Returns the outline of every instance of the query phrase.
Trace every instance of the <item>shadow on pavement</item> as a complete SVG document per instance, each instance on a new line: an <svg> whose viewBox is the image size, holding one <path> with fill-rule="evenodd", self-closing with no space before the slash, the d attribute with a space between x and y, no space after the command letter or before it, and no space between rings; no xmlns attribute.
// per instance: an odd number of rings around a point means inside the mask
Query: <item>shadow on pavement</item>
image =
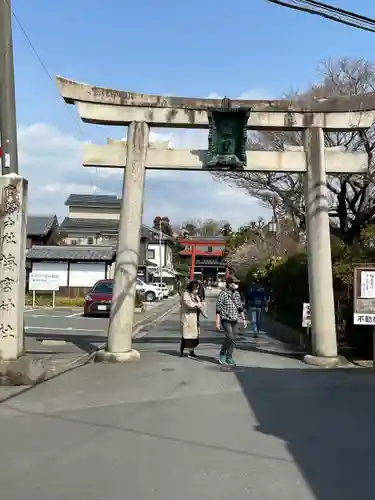
<svg viewBox="0 0 375 500"><path fill-rule="evenodd" d="M370 373L351 369L330 371L314 369L277 369L244 367L235 374L251 407L259 424L255 430L265 435L273 436L284 442L300 471L314 493L317 500L349 500L371 498L373 490L373 462L375 454L375 435L373 428L375 405L373 396L375 387L375 378ZM350 376L355 372L361 376L355 377Z"/></svg>
<svg viewBox="0 0 375 500"><path fill-rule="evenodd" d="M285 351L281 349L279 350L275 347L268 348L260 345L256 345L256 343L252 344L246 344L239 342L236 345L236 349L243 351L261 353L265 354L269 354L286 358L301 360L302 362L304 354L300 352L291 350L292 351Z"/></svg>
<svg viewBox="0 0 375 500"><path fill-rule="evenodd" d="M97 349L97 344L101 344L107 341L107 337L102 336L69 334L43 333L28 333L26 334L26 338L31 338L37 341L41 342L45 340L62 341L68 343L73 344L79 349L87 353L89 353ZM44 347L41 343L41 349L37 350L32 348L26 350L29 354L46 352L47 350L42 348ZM63 349L59 349L57 345L56 348L52 349L48 349L48 354L53 353L57 354L63 352Z"/></svg>
<svg viewBox="0 0 375 500"><path fill-rule="evenodd" d="M240 336L238 341L236 343L236 350L251 352L255 352L273 355L292 359L303 360L304 353L297 351L292 348L290 350L286 350L271 341L264 343L249 342L250 340L248 336ZM175 345L180 343L180 336L174 335L150 335L147 333L142 337L134 339L134 345L158 345ZM202 335L200 345L203 346L209 344L217 346L221 345L225 335L212 331ZM159 350L158 352L164 352Z"/></svg>
<svg viewBox="0 0 375 500"><path fill-rule="evenodd" d="M211 363L218 364L218 362L216 358L211 356L202 355L202 354L197 352L198 360L193 362L205 361ZM158 352L164 354L180 358L180 354L178 350L158 350ZM187 357L187 353L186 353L184 358L183 359Z"/></svg>

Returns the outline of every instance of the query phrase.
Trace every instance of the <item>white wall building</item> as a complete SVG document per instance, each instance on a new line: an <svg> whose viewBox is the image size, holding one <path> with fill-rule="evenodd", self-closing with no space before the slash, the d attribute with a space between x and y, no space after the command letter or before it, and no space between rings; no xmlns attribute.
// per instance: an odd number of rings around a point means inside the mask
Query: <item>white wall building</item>
<svg viewBox="0 0 375 500"><path fill-rule="evenodd" d="M107 245L116 248L121 201L117 196L78 194L70 194L65 204L68 208L68 215L60 225L60 233L64 239L63 244L77 246L90 245L94 246ZM159 242L159 231L142 224L141 230L139 263L138 268L146 280L162 266L168 276L173 275L173 255L172 248L175 243L175 239L162 233L161 252Z"/></svg>
<svg viewBox="0 0 375 500"><path fill-rule="evenodd" d="M27 250L26 257L29 264L28 271L35 273L44 273L57 274L59 278L60 295L73 296L87 292L99 279L106 279L111 277L111 269L113 264L115 253L113 247L55 246L35 246Z"/></svg>
<svg viewBox="0 0 375 500"><path fill-rule="evenodd" d="M153 242L148 244L147 257L148 262L158 267L162 266L162 267L172 271L173 267L173 261L172 244L167 240L162 240L161 244Z"/></svg>

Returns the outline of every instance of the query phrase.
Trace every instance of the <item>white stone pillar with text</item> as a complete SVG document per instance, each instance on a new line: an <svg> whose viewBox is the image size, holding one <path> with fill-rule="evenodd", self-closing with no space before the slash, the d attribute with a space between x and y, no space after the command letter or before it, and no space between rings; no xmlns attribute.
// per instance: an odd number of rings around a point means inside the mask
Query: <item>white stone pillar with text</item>
<svg viewBox="0 0 375 500"><path fill-rule="evenodd" d="M309 292L311 308L312 325L311 329L313 354L305 357L307 363L327 366L336 364L338 360L333 287L329 214L326 179L324 148L324 134L323 129L316 127L311 127L304 132L305 136L306 173L305 186L306 220L308 259Z"/></svg>
<svg viewBox="0 0 375 500"><path fill-rule="evenodd" d="M134 318L137 270L139 257L145 176L145 169L147 150L149 139L149 128L146 122L132 122L128 128L127 143L127 162L124 175L120 216L118 241L115 266L113 296L108 335L107 349L98 353L98 360L118 362L124 362L139 359L139 353L132 349L132 334Z"/></svg>
<svg viewBox="0 0 375 500"><path fill-rule="evenodd" d="M26 229L27 197L28 181L17 174L8 174L0 177L0 360L11 361L18 359L23 353L24 347L24 318L26 263Z"/></svg>

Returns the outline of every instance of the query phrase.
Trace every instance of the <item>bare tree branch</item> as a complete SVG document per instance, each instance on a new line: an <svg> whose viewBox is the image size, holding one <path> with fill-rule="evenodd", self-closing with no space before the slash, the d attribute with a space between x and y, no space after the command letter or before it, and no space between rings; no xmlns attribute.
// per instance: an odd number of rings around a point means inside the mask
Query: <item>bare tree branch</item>
<svg viewBox="0 0 375 500"><path fill-rule="evenodd" d="M334 132L325 134L325 145L330 148L339 146L346 152L367 152L368 175L328 175L327 182L331 232L349 245L360 238L361 230L375 214L375 187L374 182L375 165L374 160L375 138L375 126L369 130L358 132ZM287 214L298 225L304 224L305 216L304 183L302 174L261 173L255 172L238 173L225 171L213 174L216 180L235 186L258 200L261 205L281 214ZM294 92L286 96L295 99L311 99L349 95L361 95L375 90L375 65L363 59L355 60L345 58L338 61L327 60L321 63L318 72L320 81L305 92ZM302 132L284 131L259 131L249 133L248 150L263 150L284 151L291 146L303 146Z"/></svg>

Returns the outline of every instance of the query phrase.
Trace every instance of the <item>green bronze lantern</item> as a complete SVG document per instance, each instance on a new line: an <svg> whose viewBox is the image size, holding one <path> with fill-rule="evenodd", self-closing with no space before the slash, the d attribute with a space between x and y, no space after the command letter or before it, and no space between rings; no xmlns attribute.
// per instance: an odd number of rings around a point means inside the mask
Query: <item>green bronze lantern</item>
<svg viewBox="0 0 375 500"><path fill-rule="evenodd" d="M216 109L211 109L207 111L209 125L208 152L205 167L209 169L238 170L242 170L247 163L246 155L247 133L247 124L250 113L250 108L232 108L230 99L224 97L221 107Z"/></svg>

